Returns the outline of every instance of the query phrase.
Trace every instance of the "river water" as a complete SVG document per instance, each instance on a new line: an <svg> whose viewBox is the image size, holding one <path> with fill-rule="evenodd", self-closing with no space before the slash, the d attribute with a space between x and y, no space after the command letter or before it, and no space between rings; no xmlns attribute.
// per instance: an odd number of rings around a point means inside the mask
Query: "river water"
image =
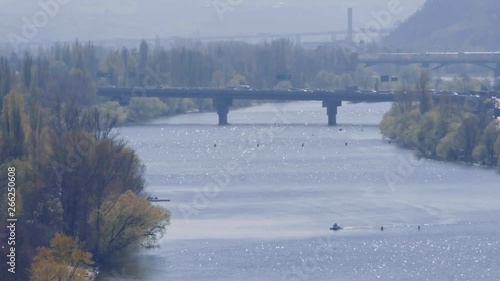
<svg viewBox="0 0 500 281"><path fill-rule="evenodd" d="M339 127L328 127L326 112L317 101L269 104L231 111L229 117L230 127L216 126L216 113L191 114L159 119L145 124L121 128L120 133L138 153L146 166L147 190L151 195L173 200L166 203L157 203L171 210L171 223L159 249L137 252L103 276L114 276L103 280L201 281L230 280L311 280L500 280L500 177L495 170L474 166L415 159L412 152L384 141L377 127L390 104L344 104L339 110ZM335 232L328 230L334 222L344 226L343 230Z"/></svg>

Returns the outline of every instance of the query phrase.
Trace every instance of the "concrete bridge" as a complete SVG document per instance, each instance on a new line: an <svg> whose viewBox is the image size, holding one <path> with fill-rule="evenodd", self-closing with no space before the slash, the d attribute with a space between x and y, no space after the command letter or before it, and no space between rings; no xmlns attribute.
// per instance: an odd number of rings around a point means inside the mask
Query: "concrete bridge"
<svg viewBox="0 0 500 281"><path fill-rule="evenodd" d="M294 101L322 101L322 105L327 109L328 123L329 126L336 126L337 122L336 118L338 109L342 104L342 101L357 102L390 102L395 100L395 95L391 93L387 93L368 91L350 91L344 90L340 91L326 90L284 90L242 89L238 88L232 89L204 88L126 88L110 87L106 88L98 88L97 95L121 102L122 104L127 103L131 97L148 97L171 98L188 98L213 99L213 106L216 110L219 118L219 125L227 125L229 109L235 99L246 100Z"/></svg>
<svg viewBox="0 0 500 281"><path fill-rule="evenodd" d="M360 55L358 62L370 66L381 64L397 64L401 65L412 64L420 64L425 67L429 67L433 64L437 65L432 68L432 70L445 66L455 64L473 64L485 67L494 71L496 77L500 76L500 52L427 52L423 53L388 53L366 54Z"/></svg>
<svg viewBox="0 0 500 281"><path fill-rule="evenodd" d="M97 94L108 99L118 101L123 104L128 103L131 97L186 98L211 99L218 115L218 125L228 125L228 115L230 107L235 99L249 100L292 101L322 101L322 106L326 108L328 119L328 126L337 126L337 112L343 101L352 102L396 102L397 96L393 93L369 91L329 90L322 89L310 90L306 89L288 90L260 89L233 88L231 89L209 88L131 88L107 87L98 89ZM471 93L462 94L448 93L431 94L431 96L435 104L442 102L457 102L462 104L469 103L479 104L477 100L486 98L491 95L488 93L481 96Z"/></svg>

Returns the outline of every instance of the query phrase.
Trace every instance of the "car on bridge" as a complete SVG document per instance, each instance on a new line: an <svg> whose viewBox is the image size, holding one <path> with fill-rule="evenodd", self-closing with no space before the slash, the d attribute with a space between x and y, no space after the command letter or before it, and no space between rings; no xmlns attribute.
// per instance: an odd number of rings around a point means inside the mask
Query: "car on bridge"
<svg viewBox="0 0 500 281"><path fill-rule="evenodd" d="M242 89L251 90L251 87L248 85L240 85L239 84L238 89Z"/></svg>
<svg viewBox="0 0 500 281"><path fill-rule="evenodd" d="M324 92L331 91L326 89L321 88L317 88L313 91L320 92Z"/></svg>

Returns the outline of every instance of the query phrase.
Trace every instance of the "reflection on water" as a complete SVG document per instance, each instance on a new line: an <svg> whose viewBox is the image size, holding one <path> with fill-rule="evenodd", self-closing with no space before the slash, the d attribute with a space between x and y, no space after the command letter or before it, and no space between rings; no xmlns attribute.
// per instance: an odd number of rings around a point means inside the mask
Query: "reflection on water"
<svg viewBox="0 0 500 281"><path fill-rule="evenodd" d="M500 280L499 248L500 196L498 185L499 175L490 169L464 165L413 159L412 152L398 148L383 141L377 126L390 104L344 104L339 110L339 127L327 127L325 110L316 101L280 104L268 104L230 112L229 121L234 125L223 127L215 126L216 115L212 113L194 114L159 119L147 124L122 128L121 133L137 151L147 166L148 191L155 196L172 199L170 203L158 203L172 210L172 222L160 248L152 251L139 251L115 270L114 277L134 276L147 280L485 280ZM328 229L335 221L347 228L333 233Z"/></svg>

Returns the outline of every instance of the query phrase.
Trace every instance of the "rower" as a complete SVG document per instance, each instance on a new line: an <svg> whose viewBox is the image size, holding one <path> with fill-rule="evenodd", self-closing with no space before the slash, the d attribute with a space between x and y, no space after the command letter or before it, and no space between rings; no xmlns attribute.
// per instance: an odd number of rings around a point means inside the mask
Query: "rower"
<svg viewBox="0 0 500 281"><path fill-rule="evenodd" d="M336 223L331 227L333 228L330 228L330 230L337 231L337 230L341 230L343 228Z"/></svg>

